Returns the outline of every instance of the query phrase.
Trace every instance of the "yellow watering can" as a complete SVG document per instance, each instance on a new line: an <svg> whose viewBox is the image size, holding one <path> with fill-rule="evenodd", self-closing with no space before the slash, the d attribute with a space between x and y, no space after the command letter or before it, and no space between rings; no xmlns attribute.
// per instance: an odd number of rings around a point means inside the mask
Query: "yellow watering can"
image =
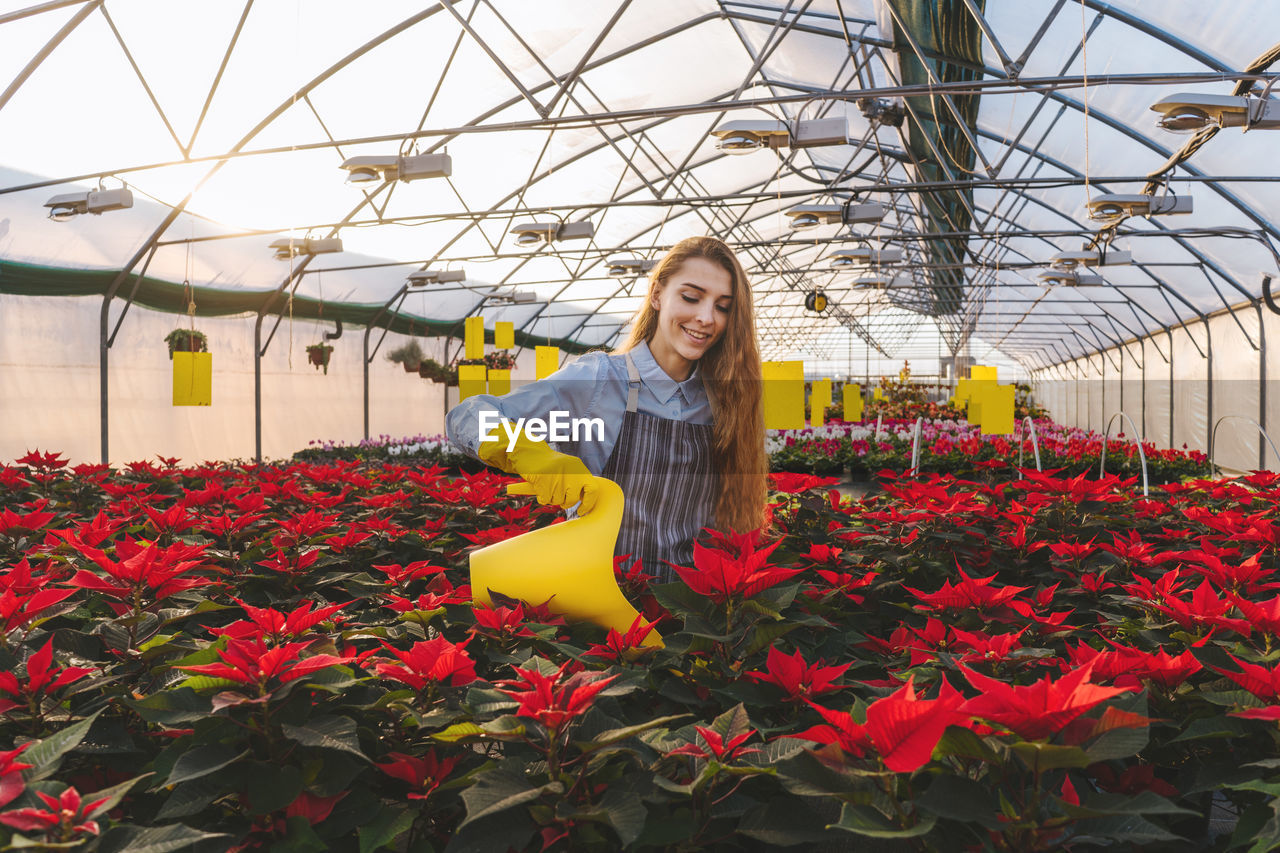
<svg viewBox="0 0 1280 853"><path fill-rule="evenodd" d="M622 519L624 500L621 488L610 479L594 478L598 496L596 506L585 516L536 530L473 552L470 556L470 577L474 603L491 604L490 591L531 603L549 601L549 610L571 621L587 621L625 634L639 614L617 586L613 565L613 552ZM509 485L508 494L535 494L528 482ZM651 631L642 645L662 648L663 643L656 631Z"/></svg>

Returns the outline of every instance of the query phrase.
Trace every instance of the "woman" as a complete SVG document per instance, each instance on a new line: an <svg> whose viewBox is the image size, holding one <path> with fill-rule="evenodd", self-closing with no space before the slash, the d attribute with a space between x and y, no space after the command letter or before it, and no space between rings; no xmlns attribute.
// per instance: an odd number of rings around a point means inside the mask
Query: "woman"
<svg viewBox="0 0 1280 853"><path fill-rule="evenodd" d="M543 380L525 386L501 398L484 395L468 398L447 414L446 427L451 442L466 453L529 481L541 503L572 507L584 515L595 505L592 474L618 482L626 498L615 554L641 559L647 571L667 582L675 577L664 561L689 565L694 538L706 527L747 531L761 526L767 489L761 392L761 367L755 335L751 289L741 264L725 243L707 236L683 239L662 259L651 275L649 291L626 342L614 353L592 352ZM600 418L604 434L586 434L552 447L520 431L513 439L510 430L493 430L491 440L481 440L481 414L492 424L495 412L512 422L535 417L547 420L552 412L567 412L570 418Z"/></svg>

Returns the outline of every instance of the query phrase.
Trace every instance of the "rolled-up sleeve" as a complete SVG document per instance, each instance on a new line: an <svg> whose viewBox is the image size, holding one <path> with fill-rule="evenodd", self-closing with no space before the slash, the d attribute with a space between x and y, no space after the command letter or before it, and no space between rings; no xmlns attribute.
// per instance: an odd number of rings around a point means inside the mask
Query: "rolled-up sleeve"
<svg viewBox="0 0 1280 853"><path fill-rule="evenodd" d="M603 353L592 353L566 366L548 377L522 386L503 396L476 395L461 402L446 415L446 435L451 445L459 451L478 459L478 448L481 441L481 419L485 414L488 425L496 427L503 418L512 421L533 418L549 419L551 411L561 411L584 415L590 412L600 387L600 374L607 364ZM492 436L501 437L504 433L500 427L492 430Z"/></svg>

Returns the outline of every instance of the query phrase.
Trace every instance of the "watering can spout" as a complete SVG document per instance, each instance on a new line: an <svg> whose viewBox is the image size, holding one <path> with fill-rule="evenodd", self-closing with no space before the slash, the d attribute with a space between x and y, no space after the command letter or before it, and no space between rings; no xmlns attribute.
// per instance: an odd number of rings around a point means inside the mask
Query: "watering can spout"
<svg viewBox="0 0 1280 853"><path fill-rule="evenodd" d="M473 552L470 557L470 573L473 598L476 603L491 605L491 592L533 603L548 601L549 610L571 621L587 621L625 634L639 614L617 586L613 564L613 553L622 519L624 500L621 488L610 479L594 478L598 496L594 509L582 517L535 530ZM510 494L533 494L528 483L516 483L508 488ZM643 646L662 647L663 643L655 630L646 637Z"/></svg>

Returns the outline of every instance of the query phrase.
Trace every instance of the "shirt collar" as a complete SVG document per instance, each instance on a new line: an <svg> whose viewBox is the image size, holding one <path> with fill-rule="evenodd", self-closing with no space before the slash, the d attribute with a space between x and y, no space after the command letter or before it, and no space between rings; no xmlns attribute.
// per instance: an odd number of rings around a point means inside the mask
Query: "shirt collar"
<svg viewBox="0 0 1280 853"><path fill-rule="evenodd" d="M680 393L685 402L691 402L697 389L702 385L697 363L689 376L684 382L678 382L669 376L655 360L646 341L641 343L632 350L633 359L642 381L660 402L666 405L676 393Z"/></svg>

